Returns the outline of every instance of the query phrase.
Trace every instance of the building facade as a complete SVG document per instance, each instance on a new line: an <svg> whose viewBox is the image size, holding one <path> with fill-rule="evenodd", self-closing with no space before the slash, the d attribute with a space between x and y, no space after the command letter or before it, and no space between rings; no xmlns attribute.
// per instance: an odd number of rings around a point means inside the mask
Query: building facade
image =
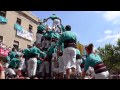
<svg viewBox="0 0 120 90"><path fill-rule="evenodd" d="M36 35L38 23L39 19L33 15L32 16L31 12L27 11L0 11L0 42L1 42L8 46L9 47L13 47L14 45L14 47L23 49L27 47L27 45L31 45L35 42L36 38Z"/></svg>

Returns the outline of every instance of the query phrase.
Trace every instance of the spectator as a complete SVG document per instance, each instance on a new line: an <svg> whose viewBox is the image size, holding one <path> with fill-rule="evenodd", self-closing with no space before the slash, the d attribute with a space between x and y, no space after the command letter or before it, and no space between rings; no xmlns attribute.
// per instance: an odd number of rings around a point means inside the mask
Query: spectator
<svg viewBox="0 0 120 90"><path fill-rule="evenodd" d="M1 59L0 64L0 79L5 79L5 71L3 65L4 63Z"/></svg>

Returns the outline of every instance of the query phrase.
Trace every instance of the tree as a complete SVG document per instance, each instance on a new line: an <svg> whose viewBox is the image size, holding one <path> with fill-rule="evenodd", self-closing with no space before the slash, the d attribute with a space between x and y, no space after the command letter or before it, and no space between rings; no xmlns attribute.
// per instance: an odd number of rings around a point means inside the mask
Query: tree
<svg viewBox="0 0 120 90"><path fill-rule="evenodd" d="M100 46L98 49L100 55L103 60L103 61L107 67L109 71L113 70L118 72L119 70L120 72L120 39L118 39L116 47L115 45L107 44L103 47L101 48Z"/></svg>

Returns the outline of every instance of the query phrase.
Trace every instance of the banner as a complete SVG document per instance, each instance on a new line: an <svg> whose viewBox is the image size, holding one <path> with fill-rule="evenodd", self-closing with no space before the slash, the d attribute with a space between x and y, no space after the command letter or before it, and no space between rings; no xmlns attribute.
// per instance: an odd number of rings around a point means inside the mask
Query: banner
<svg viewBox="0 0 120 90"><path fill-rule="evenodd" d="M6 17L0 16L0 22L3 23L7 23L8 19L4 18Z"/></svg>
<svg viewBox="0 0 120 90"><path fill-rule="evenodd" d="M17 35L28 40L32 41L33 39L33 34L26 30L22 29L21 31L19 30L17 30Z"/></svg>

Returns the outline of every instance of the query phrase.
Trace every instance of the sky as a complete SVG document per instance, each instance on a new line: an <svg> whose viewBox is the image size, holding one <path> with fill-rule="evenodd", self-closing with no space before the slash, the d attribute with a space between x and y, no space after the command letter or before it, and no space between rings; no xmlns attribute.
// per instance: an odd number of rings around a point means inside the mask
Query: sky
<svg viewBox="0 0 120 90"><path fill-rule="evenodd" d="M80 43L84 45L88 45L89 43L93 43L96 49L97 48L100 46L100 47L104 47L105 44L111 44L116 45L116 42L119 37L120 39L120 11L32 11L32 14L39 18L43 20L43 19L47 18L53 14L53 13L60 17L62 19L62 23L64 26L69 25L71 25L72 29L72 31L76 34L77 38L77 39ZM50 26L52 22L50 19L47 23L48 23Z"/></svg>

